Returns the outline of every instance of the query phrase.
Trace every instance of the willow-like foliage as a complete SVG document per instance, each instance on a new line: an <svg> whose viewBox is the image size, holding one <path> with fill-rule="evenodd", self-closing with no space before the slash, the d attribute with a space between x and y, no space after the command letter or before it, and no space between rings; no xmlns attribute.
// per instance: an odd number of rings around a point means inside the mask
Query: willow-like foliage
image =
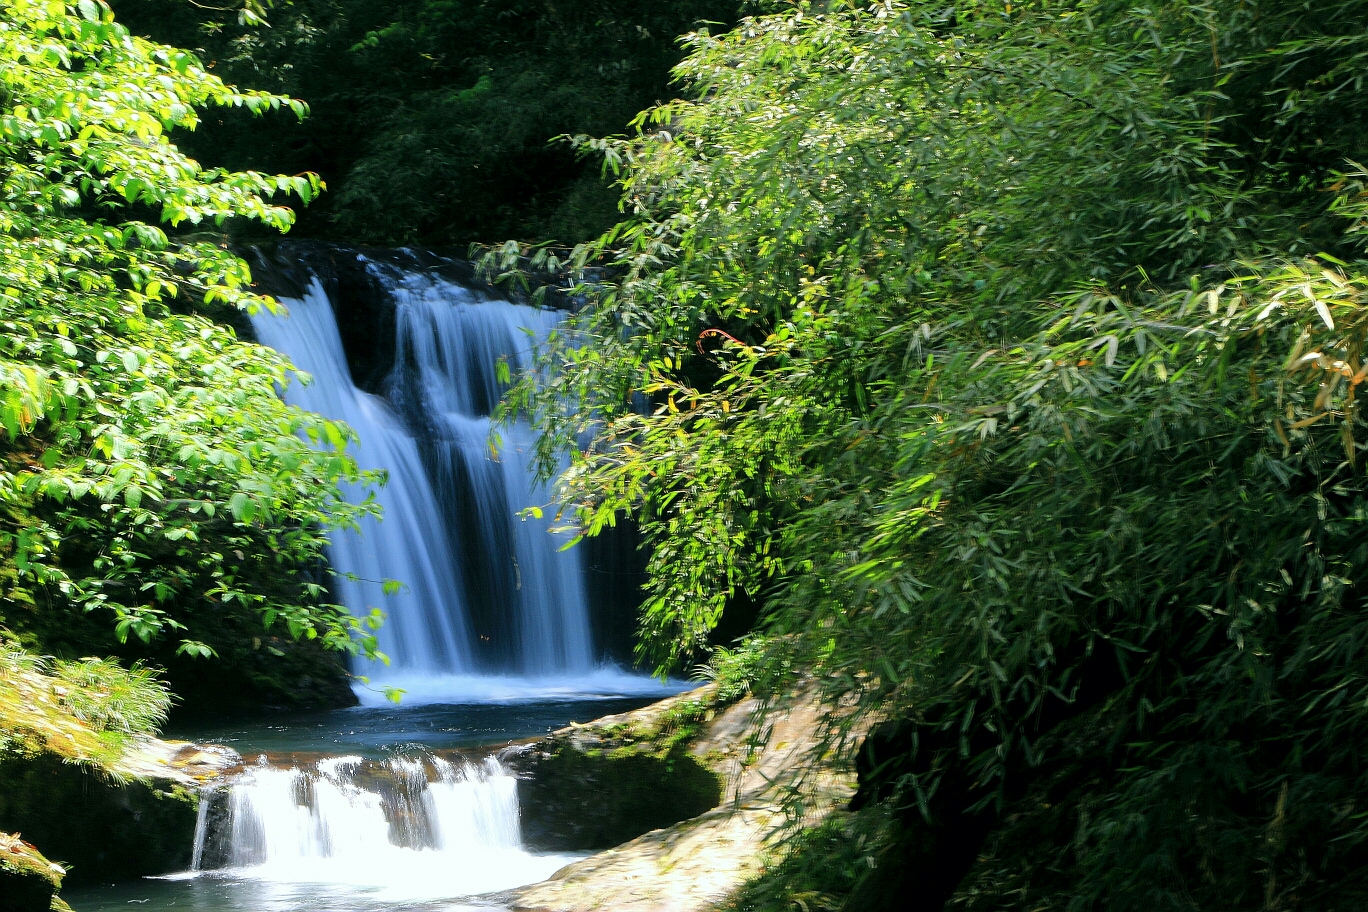
<svg viewBox="0 0 1368 912"><path fill-rule="evenodd" d="M905 870L945 876L949 835L976 834L942 900L978 909L1360 908L1364 902L1368 624L1360 593L1366 560L1365 426L1356 391L1368 376L1368 265L1362 258L1368 8L1356 2L1042 2L795 4L719 37L698 33L679 72L691 97L644 113L632 138L579 141L620 173L626 221L577 255L584 306L507 405L528 411L574 461L562 484L570 515L591 536L627 512L638 519L652 549L642 651L663 669L697 656L738 590L760 598L772 657L809 670L860 719L891 719L867 742L862 797L901 807ZM509 246L488 261L512 271L526 250Z"/></svg>

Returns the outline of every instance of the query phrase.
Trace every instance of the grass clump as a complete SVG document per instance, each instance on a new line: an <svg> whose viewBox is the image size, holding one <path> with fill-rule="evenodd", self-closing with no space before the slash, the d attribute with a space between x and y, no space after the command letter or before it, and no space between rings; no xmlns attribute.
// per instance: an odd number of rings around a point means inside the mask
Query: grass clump
<svg viewBox="0 0 1368 912"><path fill-rule="evenodd" d="M120 762L131 745L154 735L168 713L172 698L151 669L138 665L126 669L113 660L88 658L74 661L60 661L34 655L14 645L0 642L0 756L10 753L26 754L52 753L67 761L91 764L117 777Z"/></svg>
<svg viewBox="0 0 1368 912"><path fill-rule="evenodd" d="M714 647L707 663L699 668L698 676L717 684L716 701L723 705L735 702L749 695L755 690L764 690L777 679L784 670L783 663L776 660L776 653L771 642L761 636L748 636L739 641L734 648Z"/></svg>

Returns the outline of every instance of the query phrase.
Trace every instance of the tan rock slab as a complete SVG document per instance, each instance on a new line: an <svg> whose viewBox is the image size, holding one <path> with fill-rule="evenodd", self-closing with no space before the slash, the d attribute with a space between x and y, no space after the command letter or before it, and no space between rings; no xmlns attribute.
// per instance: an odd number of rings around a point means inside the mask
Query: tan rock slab
<svg viewBox="0 0 1368 912"><path fill-rule="evenodd" d="M824 711L815 701L801 694L793 697L787 710L759 719L759 702L748 698L720 712L691 745L689 750L727 779L723 805L695 818L641 836L621 846L594 855L561 869L550 880L514 891L510 908L524 912L701 912L720 903L763 869L785 817L785 799L799 799L805 807L805 824L810 825L853 794L853 775L830 764L814 764ZM576 730L574 736L584 740L609 719Z"/></svg>

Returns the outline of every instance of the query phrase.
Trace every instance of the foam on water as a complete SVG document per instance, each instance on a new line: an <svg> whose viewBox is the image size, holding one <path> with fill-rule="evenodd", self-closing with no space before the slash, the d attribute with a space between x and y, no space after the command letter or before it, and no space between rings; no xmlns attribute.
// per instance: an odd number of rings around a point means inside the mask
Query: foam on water
<svg viewBox="0 0 1368 912"><path fill-rule="evenodd" d="M579 700L630 697L667 697L697 686L699 682L663 681L643 675L628 673L613 666L602 666L578 675L560 675L532 677L489 675L390 675L383 680L384 686L402 689L402 705L442 705L500 703L525 703L568 698ZM390 702L386 694L379 689L363 688L355 691L363 706L383 706Z"/></svg>

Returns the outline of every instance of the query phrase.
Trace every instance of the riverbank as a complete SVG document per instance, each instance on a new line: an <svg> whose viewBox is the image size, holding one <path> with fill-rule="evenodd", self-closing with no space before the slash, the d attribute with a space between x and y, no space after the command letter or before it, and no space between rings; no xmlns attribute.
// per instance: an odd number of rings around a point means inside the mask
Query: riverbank
<svg viewBox="0 0 1368 912"><path fill-rule="evenodd" d="M825 713L808 687L790 691L764 714L759 700L749 696L729 704L720 700L714 684L635 711L561 729L534 743L506 750L500 757L527 778L524 818L534 835L559 826L560 839L585 841L588 833L630 837L557 871L552 879L515 890L503 897L516 912L704 912L733 895L777 858L777 838L788 824L814 826L854 794L854 770L821 753ZM679 816L656 827L646 825L668 808ZM555 803L556 790L582 798ZM650 809L629 825L634 807Z"/></svg>

